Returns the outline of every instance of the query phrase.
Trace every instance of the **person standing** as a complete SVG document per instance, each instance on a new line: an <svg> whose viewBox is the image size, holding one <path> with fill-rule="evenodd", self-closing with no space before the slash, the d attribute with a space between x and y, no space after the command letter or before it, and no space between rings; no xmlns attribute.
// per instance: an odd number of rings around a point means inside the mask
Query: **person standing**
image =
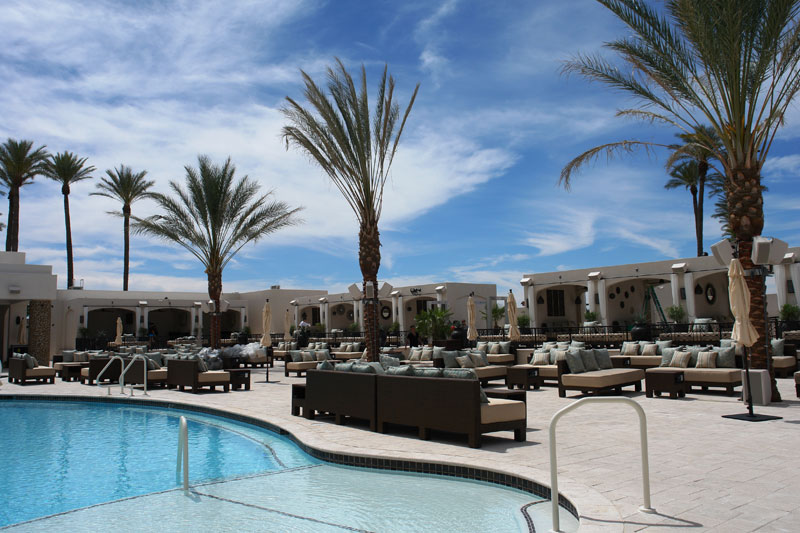
<svg viewBox="0 0 800 533"><path fill-rule="evenodd" d="M420 343L419 336L414 325L411 325L409 331L407 335L407 342L408 346L413 347L417 347Z"/></svg>

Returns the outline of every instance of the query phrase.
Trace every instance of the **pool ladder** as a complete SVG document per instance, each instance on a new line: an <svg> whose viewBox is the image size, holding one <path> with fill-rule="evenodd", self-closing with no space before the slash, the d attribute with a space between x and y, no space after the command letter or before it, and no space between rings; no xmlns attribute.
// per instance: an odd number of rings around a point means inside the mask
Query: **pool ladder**
<svg viewBox="0 0 800 533"><path fill-rule="evenodd" d="M619 403L628 404L636 410L639 420L641 448L641 457L643 484L643 505L639 507L640 512L655 513L655 509L651 507L647 430L646 416L640 404L630 398L622 397L586 397L578 400L560 410L553 415L549 428L549 441L551 488L552 522L552 532L560 532L559 502L556 445L556 425L560 418L565 414L587 403Z"/></svg>
<svg viewBox="0 0 800 533"><path fill-rule="evenodd" d="M184 492L188 492L189 486L188 482L189 478L188 447L188 429L187 422L184 416L180 416L179 431L176 470L176 480L179 479L182 469L183 475L183 488Z"/></svg>
<svg viewBox="0 0 800 533"><path fill-rule="evenodd" d="M111 356L107 364L103 368L98 375L96 379L97 383L97 386L102 388L103 386L107 387L108 395L111 395L111 389L114 385L113 384L103 385L102 382L102 377L108 368L113 364L115 360L120 360L120 368L124 368L124 362L123 358L119 355L115 355Z"/></svg>
<svg viewBox="0 0 800 533"><path fill-rule="evenodd" d="M141 354L136 354L122 371L120 379L121 394L124 394L124 379L127 372L137 360L141 360L143 365L143 388L145 397L150 395L147 392L147 375L148 371L147 366L147 357ZM130 396L134 397L134 385L130 383Z"/></svg>

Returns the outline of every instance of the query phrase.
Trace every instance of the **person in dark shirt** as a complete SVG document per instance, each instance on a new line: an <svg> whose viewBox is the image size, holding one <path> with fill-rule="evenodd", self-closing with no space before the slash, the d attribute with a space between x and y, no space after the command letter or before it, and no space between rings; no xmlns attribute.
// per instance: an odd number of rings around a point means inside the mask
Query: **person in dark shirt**
<svg viewBox="0 0 800 533"><path fill-rule="evenodd" d="M419 336L414 325L412 325L407 335L407 343L410 347L414 347L419 346L420 341Z"/></svg>

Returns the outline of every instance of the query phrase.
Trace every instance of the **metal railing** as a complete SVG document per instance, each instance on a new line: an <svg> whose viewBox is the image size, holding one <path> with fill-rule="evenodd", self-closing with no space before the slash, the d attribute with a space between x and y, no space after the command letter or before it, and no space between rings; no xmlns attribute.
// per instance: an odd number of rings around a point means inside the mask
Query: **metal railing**
<svg viewBox="0 0 800 533"><path fill-rule="evenodd" d="M184 491L188 493L189 485L189 466L188 435L188 427L187 422L184 416L181 415L179 423L179 431L176 466L176 481L180 480L181 470L183 474L182 485Z"/></svg>
<svg viewBox="0 0 800 533"><path fill-rule="evenodd" d="M113 364L115 360L119 360L120 368L122 370L124 366L124 362L123 358L119 355L112 355L106 365L105 365L96 378L98 387L103 387L101 379L103 375L109 367ZM105 387L107 387L108 395L111 395L111 387L113 386L113 382Z"/></svg>
<svg viewBox="0 0 800 533"><path fill-rule="evenodd" d="M122 371L120 377L120 383L121 391L124 395L125 375L137 360L141 360L143 365L143 385L144 395L148 397L147 386L147 367L148 361L145 355L139 354L135 354L127 365ZM130 384L130 396L134 397L134 385Z"/></svg>
<svg viewBox="0 0 800 533"><path fill-rule="evenodd" d="M558 486L556 436L556 426L561 417L587 403L622 403L632 406L638 414L640 431L643 496L643 505L638 509L642 512L654 513L655 509L651 507L647 429L646 416L641 406L634 400L624 397L590 397L580 399L556 412L552 417L549 428L549 441L550 463L552 519L552 531L560 532L559 499Z"/></svg>

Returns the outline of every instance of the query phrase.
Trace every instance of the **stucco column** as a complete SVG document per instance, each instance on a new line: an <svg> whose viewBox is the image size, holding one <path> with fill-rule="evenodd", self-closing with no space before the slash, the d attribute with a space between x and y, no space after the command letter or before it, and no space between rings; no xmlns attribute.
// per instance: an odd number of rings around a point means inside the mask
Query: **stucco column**
<svg viewBox="0 0 800 533"><path fill-rule="evenodd" d="M29 324L28 353L34 356L39 364L44 365L49 364L50 358L51 308L51 302L48 300L31 300L28 307L29 317Z"/></svg>
<svg viewBox="0 0 800 533"><path fill-rule="evenodd" d="M149 308L144 306L143 310L144 316L144 325L145 329L149 330Z"/></svg>
<svg viewBox="0 0 800 533"><path fill-rule="evenodd" d="M197 309L197 320L193 327L197 328L196 337L197 335L198 340L202 338L203 334L203 313L201 309ZM192 334L194 335L195 333L193 330Z"/></svg>
<svg viewBox="0 0 800 533"><path fill-rule="evenodd" d="M299 305L295 305L294 308L294 324L296 328L298 327L299 323Z"/></svg>
<svg viewBox="0 0 800 533"><path fill-rule="evenodd" d="M684 272L683 279L686 296L688 320L690 324L697 318L695 300L696 296L694 292L694 281L692 272Z"/></svg>
<svg viewBox="0 0 800 533"><path fill-rule="evenodd" d="M326 333L330 331L330 302L325 302L322 307L323 319L323 323Z"/></svg>
<svg viewBox="0 0 800 533"><path fill-rule="evenodd" d="M786 270L789 265L781 264L777 264L774 269L777 298L777 303L779 311L787 302L787 274Z"/></svg>
<svg viewBox="0 0 800 533"><path fill-rule="evenodd" d="M597 292L597 281L593 279L589 279L587 282L587 302L589 311L593 313L597 313L597 305L595 299L595 295Z"/></svg>
<svg viewBox="0 0 800 533"><path fill-rule="evenodd" d="M83 313L83 322L81 326L87 328L88 328L88 326L89 310L87 306L84 306L82 311Z"/></svg>
<svg viewBox="0 0 800 533"><path fill-rule="evenodd" d="M678 273L674 272L670 274L671 295L673 301L672 306L679 306L683 307L680 296L680 278Z"/></svg>
<svg viewBox="0 0 800 533"><path fill-rule="evenodd" d="M363 299L358 301L358 306L357 304L358 313L357 322L359 326L360 331L364 332L364 303Z"/></svg>
<svg viewBox="0 0 800 533"><path fill-rule="evenodd" d="M398 311L398 295L392 295L391 300L391 312L392 322L398 322L398 317L397 319Z"/></svg>
<svg viewBox="0 0 800 533"><path fill-rule="evenodd" d="M790 265L790 273L792 281L794 291L795 301L795 305L800 304L800 263L794 263Z"/></svg>
<svg viewBox="0 0 800 533"><path fill-rule="evenodd" d="M599 279L598 282L598 292L599 296L601 321L602 325L606 326L610 325L608 318L608 298L605 279Z"/></svg>
<svg viewBox="0 0 800 533"><path fill-rule="evenodd" d="M537 305L535 295L535 289L534 285L530 284L525 286L525 295L528 306L528 313L530 320L531 327L534 328L539 327L536 316L536 307Z"/></svg>
<svg viewBox="0 0 800 533"><path fill-rule="evenodd" d="M397 321L399 325L401 331L406 331L405 316L405 312L404 299L402 295L398 295L397 300L397 306L398 312Z"/></svg>

